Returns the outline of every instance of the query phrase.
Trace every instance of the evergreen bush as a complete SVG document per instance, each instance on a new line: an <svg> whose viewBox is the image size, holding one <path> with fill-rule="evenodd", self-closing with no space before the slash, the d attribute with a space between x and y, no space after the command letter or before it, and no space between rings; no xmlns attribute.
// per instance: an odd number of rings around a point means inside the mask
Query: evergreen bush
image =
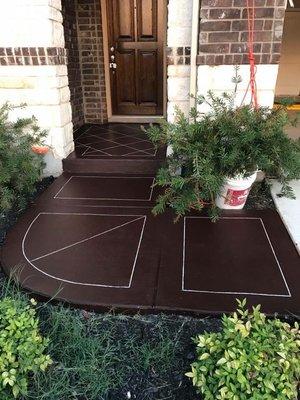
<svg viewBox="0 0 300 400"><path fill-rule="evenodd" d="M205 103L210 106L210 110L207 114L201 115L195 106L187 117L177 108L174 124L165 121L158 126L152 126L146 131L149 137L156 146L169 146L173 151L167 158L166 165L157 172L156 185L164 188L164 193L158 197L156 206L153 210L154 214L162 213L169 204L179 217L192 209L201 210L207 205L211 216L215 220L218 215L218 210L215 204L215 199L227 178L232 178L237 176L248 177L257 170L262 170L270 177L278 179L282 184L281 196L293 196L289 181L300 177L300 141L289 139L285 132L286 125L296 122L290 120L286 107L282 105L273 109L262 107L255 109L250 105L234 106L235 91L232 95L224 93L220 98L209 91L207 97L200 97L196 99L198 105Z"/></svg>
<svg viewBox="0 0 300 400"><path fill-rule="evenodd" d="M42 170L44 166L43 158L32 151L32 146L36 144L42 144L43 139L46 135L46 131L39 129L35 118L20 118L13 122L9 121L9 113L12 108L10 105L6 104L0 107L0 214L15 206L21 208L25 206L28 196L34 192L36 182L40 179Z"/></svg>

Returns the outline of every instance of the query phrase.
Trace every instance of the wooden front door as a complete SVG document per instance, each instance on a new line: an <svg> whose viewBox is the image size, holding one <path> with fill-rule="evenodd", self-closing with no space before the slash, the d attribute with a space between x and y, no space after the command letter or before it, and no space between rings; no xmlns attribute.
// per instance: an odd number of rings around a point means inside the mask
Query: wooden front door
<svg viewBox="0 0 300 400"><path fill-rule="evenodd" d="M110 69L110 73L112 108L113 114L126 115L163 115L163 54L164 32L164 0L107 0L108 30L108 46Z"/></svg>

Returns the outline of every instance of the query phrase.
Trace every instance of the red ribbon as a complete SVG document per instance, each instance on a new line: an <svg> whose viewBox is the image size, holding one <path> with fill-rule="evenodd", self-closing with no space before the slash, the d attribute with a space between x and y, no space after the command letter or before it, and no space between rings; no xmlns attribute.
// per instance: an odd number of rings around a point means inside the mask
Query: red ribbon
<svg viewBox="0 0 300 400"><path fill-rule="evenodd" d="M255 12L255 0L247 0L247 8L248 30L248 55L250 67L250 81L249 85L251 90L251 103L257 110L258 106L257 92L256 77L256 67L254 53L254 46Z"/></svg>

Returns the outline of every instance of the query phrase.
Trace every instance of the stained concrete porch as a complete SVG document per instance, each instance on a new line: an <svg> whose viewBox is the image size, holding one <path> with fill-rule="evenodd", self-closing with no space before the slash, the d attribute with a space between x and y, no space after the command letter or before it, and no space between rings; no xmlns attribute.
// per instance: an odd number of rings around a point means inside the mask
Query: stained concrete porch
<svg viewBox="0 0 300 400"><path fill-rule="evenodd" d="M134 310L184 312L212 314L232 311L236 306L236 298L248 298L248 305L261 303L265 312L284 314L300 312L300 258L277 212L273 210L225 212L217 223L212 223L205 214L190 214L175 224L172 210L156 218L150 213L159 190L153 186L154 173L149 173L149 161L154 172L163 160L164 154L155 150L139 127L118 124L103 126L91 126L77 136L75 153L64 163L70 170L57 179L37 200L35 204L24 214L8 234L1 256L1 264L8 275L14 273L24 288L47 298L54 298L82 307L100 310L114 308ZM134 174L128 174L126 168L120 173L99 173L102 167L107 172L127 164L136 169ZM83 162L93 166L90 173L79 173Z"/></svg>

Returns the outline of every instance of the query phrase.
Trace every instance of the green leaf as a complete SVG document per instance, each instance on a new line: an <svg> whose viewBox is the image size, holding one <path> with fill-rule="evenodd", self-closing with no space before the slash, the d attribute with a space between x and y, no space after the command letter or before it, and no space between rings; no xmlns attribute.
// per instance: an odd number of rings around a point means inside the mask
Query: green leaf
<svg viewBox="0 0 300 400"><path fill-rule="evenodd" d="M270 381L266 381L268 380L264 381L264 384L265 386L273 391L276 391L274 384Z"/></svg>

